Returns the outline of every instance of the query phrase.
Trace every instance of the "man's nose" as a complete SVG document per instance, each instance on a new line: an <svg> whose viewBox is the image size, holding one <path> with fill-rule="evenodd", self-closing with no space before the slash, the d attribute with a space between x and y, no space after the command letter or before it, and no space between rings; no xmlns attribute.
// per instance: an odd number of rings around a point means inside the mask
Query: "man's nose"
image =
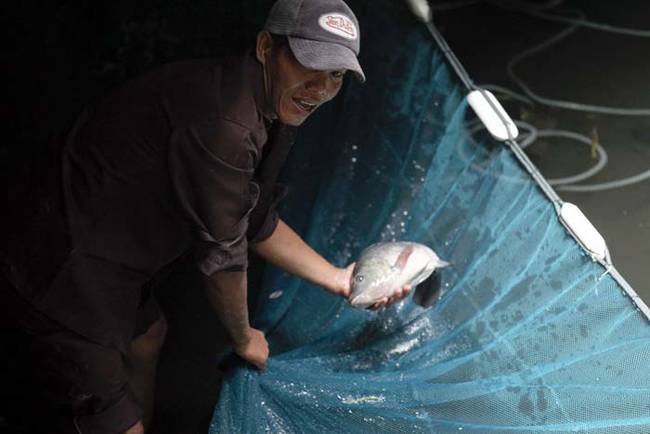
<svg viewBox="0 0 650 434"><path fill-rule="evenodd" d="M321 73L311 78L306 84L307 90L315 96L322 99L327 97L329 93L328 78L327 73Z"/></svg>

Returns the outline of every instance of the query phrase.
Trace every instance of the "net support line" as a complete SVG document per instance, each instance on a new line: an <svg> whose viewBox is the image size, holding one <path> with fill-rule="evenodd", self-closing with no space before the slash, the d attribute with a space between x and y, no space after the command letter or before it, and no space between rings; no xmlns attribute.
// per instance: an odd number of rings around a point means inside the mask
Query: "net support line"
<svg viewBox="0 0 650 434"><path fill-rule="evenodd" d="M592 259L602 265L605 270L605 274L610 274L615 281L621 286L632 301L649 322L650 320L650 309L631 286L618 271L613 264L609 256L604 260L594 257L587 248L575 235L559 216L562 205L564 203L545 178L528 157L515 139L511 137L505 142L520 163L532 177L539 187L552 203L560 221L568 232ZM476 86L462 64L431 20L425 22L430 33L456 73L468 91L478 90ZM508 125L504 125L510 136ZM487 97L488 104L493 105ZM499 114L498 110L494 111Z"/></svg>

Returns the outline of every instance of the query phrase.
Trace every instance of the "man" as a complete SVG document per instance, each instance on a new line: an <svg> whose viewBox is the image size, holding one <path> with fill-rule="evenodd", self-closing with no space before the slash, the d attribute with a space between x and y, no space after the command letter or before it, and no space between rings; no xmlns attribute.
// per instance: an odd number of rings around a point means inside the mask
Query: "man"
<svg viewBox="0 0 650 434"><path fill-rule="evenodd" d="M274 183L293 139L293 127L299 126L321 105L336 96L348 71L363 81L365 77L356 57L359 51L359 25L353 13L342 0L279 0L272 9L263 30L258 34L254 53L222 61L192 61L168 65L120 88L82 115L69 135L56 168L45 175L35 191L28 189L33 204L6 218L2 258L5 270L1 282L4 312L29 335L34 368L63 422L49 432L102 433L143 433L150 421L156 364L166 330L165 321L145 283L181 255L191 254L204 278L208 300L231 338L235 353L262 370L270 352L263 332L250 327L247 309L247 256L249 247L270 262L341 297L349 296L352 267L336 268L310 248L279 218L275 207L283 192ZM406 289L392 299L384 299L373 307L378 308L406 296ZM270 143L271 126L276 138Z"/></svg>

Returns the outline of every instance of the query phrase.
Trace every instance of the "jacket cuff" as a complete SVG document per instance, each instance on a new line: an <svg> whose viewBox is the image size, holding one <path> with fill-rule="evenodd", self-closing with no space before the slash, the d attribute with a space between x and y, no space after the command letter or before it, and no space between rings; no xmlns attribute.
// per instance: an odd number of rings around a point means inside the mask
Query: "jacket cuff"
<svg viewBox="0 0 650 434"><path fill-rule="evenodd" d="M279 220L279 214L277 209L280 203L288 193L288 189L286 185L277 183L273 189L273 196L266 217L253 237L248 240L252 243L258 243L265 240L270 237L277 227Z"/></svg>
<svg viewBox="0 0 650 434"><path fill-rule="evenodd" d="M235 245L225 246L215 242L203 242L196 248L196 262L199 269L204 275L209 276L219 271L246 271L248 266L247 242L245 238Z"/></svg>

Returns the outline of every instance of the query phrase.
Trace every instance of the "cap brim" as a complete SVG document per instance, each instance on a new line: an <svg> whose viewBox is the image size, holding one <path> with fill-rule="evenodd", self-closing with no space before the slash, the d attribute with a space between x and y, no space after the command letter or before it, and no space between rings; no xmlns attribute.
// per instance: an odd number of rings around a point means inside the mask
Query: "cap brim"
<svg viewBox="0 0 650 434"><path fill-rule="evenodd" d="M355 54L352 50L342 45L293 37L289 36L288 40L292 51L299 63L308 68L319 70L351 70L361 82L365 82L366 78Z"/></svg>

